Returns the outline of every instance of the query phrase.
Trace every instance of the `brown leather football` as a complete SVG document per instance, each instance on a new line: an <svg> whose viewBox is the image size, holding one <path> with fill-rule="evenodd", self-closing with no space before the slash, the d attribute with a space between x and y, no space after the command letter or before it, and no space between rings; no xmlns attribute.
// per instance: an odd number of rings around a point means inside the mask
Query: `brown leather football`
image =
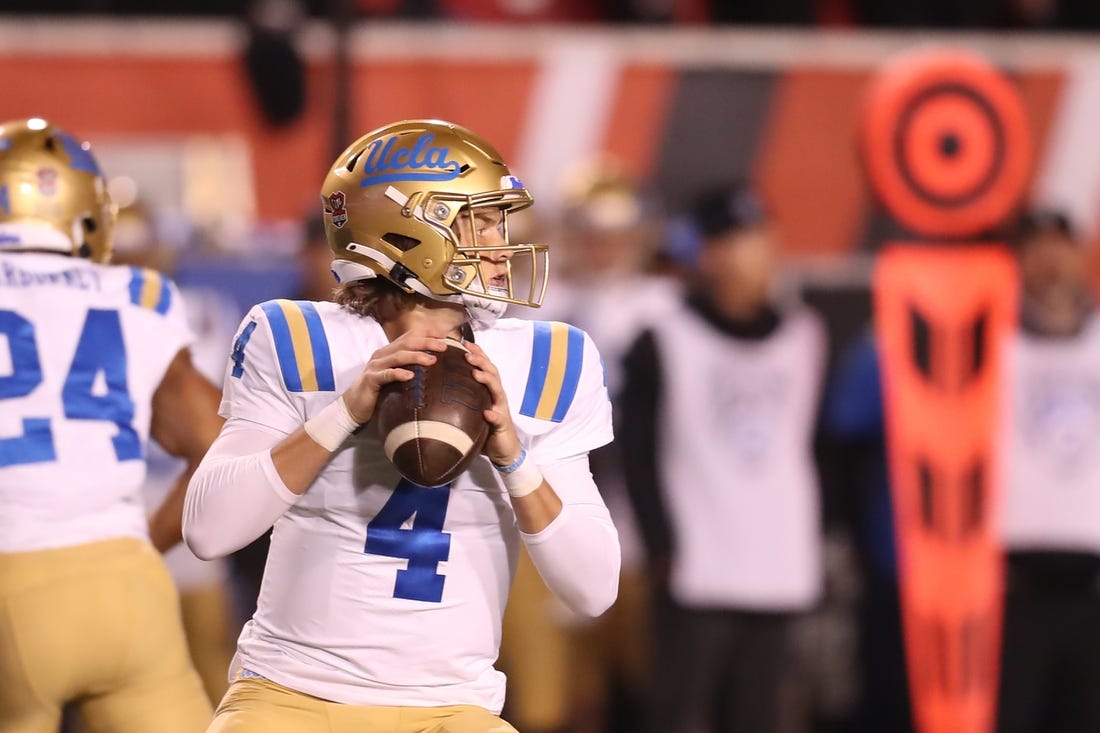
<svg viewBox="0 0 1100 733"><path fill-rule="evenodd" d="M466 360L466 347L456 340L448 339L448 347L431 366L415 365L408 367L416 375L410 381L389 383L381 388L373 419L384 442L384 453L405 478L421 486L436 487L450 483L462 473L482 450L489 433L489 426L482 412L491 405L491 396L487 388L472 377L473 368Z"/></svg>

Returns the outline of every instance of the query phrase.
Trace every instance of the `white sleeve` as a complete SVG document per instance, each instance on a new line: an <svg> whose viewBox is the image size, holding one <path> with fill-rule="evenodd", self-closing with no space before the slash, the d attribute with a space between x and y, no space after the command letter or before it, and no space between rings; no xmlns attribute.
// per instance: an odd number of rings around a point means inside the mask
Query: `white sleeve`
<svg viewBox="0 0 1100 733"><path fill-rule="evenodd" d="M562 511L546 528L535 534L521 533L531 558L548 588L574 612L587 616L598 616L609 608L617 596L621 557L618 534L590 472L586 453L551 464L540 466L543 476L563 501Z"/></svg>
<svg viewBox="0 0 1100 733"><path fill-rule="evenodd" d="M281 432L246 420L231 418L225 425L189 482L183 510L183 533L186 544L197 557L208 560L224 556L248 544L260 536L301 497L288 489L276 471L271 458L271 448L286 436Z"/></svg>

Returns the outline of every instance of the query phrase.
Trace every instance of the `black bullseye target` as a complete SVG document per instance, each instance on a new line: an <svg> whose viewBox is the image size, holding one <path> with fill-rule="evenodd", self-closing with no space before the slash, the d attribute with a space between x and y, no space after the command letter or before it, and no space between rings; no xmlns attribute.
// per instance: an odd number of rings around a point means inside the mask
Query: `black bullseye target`
<svg viewBox="0 0 1100 733"><path fill-rule="evenodd" d="M924 53L903 59L880 72L869 90L864 118L863 153L873 189L889 212L906 227L925 236L961 238L979 235L1002 222L1011 213L1025 192L1031 168L1032 144L1023 101L1015 87L994 68L978 57L960 51Z"/></svg>

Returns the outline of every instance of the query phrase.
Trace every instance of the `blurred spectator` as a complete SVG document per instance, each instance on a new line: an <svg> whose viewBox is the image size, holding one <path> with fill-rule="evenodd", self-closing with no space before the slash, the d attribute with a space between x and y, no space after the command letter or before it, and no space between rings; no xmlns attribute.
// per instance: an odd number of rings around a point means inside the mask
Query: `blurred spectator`
<svg viewBox="0 0 1100 733"><path fill-rule="evenodd" d="M234 647L233 642L237 629L228 592L228 570L224 560L204 561L194 556L183 542L164 553L164 559L179 591L182 617L190 654L212 704L216 706L227 688L227 674ZM224 295L213 290L191 288L181 285L180 289L189 325L195 337L191 349L192 361L197 369L219 387L239 316L235 305ZM150 268L172 275L176 261L172 249L159 241L151 215L140 202L120 210L115 231L114 263ZM143 489L149 510L160 505L185 467L185 462L168 454L153 440L148 447L146 480Z"/></svg>
<svg viewBox="0 0 1100 733"><path fill-rule="evenodd" d="M1024 216L1016 242L1022 285L1021 329L1011 346L1007 428L1003 449L1004 503L1003 533L1009 557L998 733L1074 733L1100 730L1100 554L1100 360L1100 324L1087 282L1087 253L1067 218L1060 213L1043 211Z"/></svg>
<svg viewBox="0 0 1100 733"><path fill-rule="evenodd" d="M822 476L836 519L849 525L861 571L861 590L858 613L860 694L855 726L855 733L908 733L913 730L901 620L892 498L887 466L883 402L878 352L870 328L845 349L827 391L822 417Z"/></svg>
<svg viewBox="0 0 1100 733"><path fill-rule="evenodd" d="M303 240L299 249L297 258L300 283L297 295L298 299L318 301L332 301L337 284L332 269L333 254L326 237L320 209L316 213L312 213L304 217Z"/></svg>
<svg viewBox="0 0 1100 733"><path fill-rule="evenodd" d="M649 725L659 733L715 731L776 733L800 728L805 714L794 703L797 670L790 638L795 620L818 603L822 589L819 489L811 444L825 362L825 335L821 319L802 305L778 303L772 294L777 242L767 216L751 189L734 185L701 196L692 216L701 239L687 296L676 310L643 332L628 352L618 427L628 482L646 543L651 573L660 586L655 611L655 685Z"/></svg>

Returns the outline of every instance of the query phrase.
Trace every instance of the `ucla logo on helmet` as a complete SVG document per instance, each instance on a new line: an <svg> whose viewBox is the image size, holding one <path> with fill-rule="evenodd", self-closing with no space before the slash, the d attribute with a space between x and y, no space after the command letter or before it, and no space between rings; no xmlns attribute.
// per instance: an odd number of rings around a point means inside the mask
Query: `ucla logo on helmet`
<svg viewBox="0 0 1100 733"><path fill-rule="evenodd" d="M329 202L331 209L331 220L334 227L341 228L347 223L346 198L345 194L341 191L337 191L329 195Z"/></svg>
<svg viewBox="0 0 1100 733"><path fill-rule="evenodd" d="M444 146L432 146L436 136L430 133L423 133L411 147L397 147L398 136L394 135L384 140L376 140L368 145L366 159L363 166L364 177L360 180L360 186L391 182L410 181L448 181L458 177L461 167L458 161L449 158L450 150Z"/></svg>

